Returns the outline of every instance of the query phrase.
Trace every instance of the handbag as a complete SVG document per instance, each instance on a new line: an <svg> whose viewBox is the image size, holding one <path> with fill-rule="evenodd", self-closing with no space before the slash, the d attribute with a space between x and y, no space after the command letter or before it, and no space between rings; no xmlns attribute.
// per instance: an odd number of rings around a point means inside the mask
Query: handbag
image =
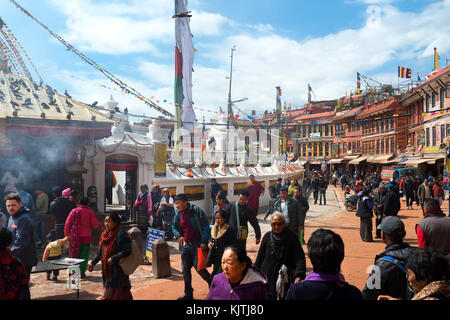
<svg viewBox="0 0 450 320"><path fill-rule="evenodd" d="M138 267L140 265L144 263L144 259L141 252L137 246L135 240L132 240L132 251L128 257L122 258L119 262L119 264L121 268L125 275L129 275L133 274Z"/></svg>
<svg viewBox="0 0 450 320"><path fill-rule="evenodd" d="M238 206L238 202L236 202L236 213L237 227L237 232L236 236L237 240L246 240L248 235L248 230L246 226L241 226L240 224L239 211Z"/></svg>
<svg viewBox="0 0 450 320"><path fill-rule="evenodd" d="M208 252L209 251L203 250L200 246L197 250L197 260L198 258L197 265L197 271L204 270L202 269L207 269L206 263Z"/></svg>

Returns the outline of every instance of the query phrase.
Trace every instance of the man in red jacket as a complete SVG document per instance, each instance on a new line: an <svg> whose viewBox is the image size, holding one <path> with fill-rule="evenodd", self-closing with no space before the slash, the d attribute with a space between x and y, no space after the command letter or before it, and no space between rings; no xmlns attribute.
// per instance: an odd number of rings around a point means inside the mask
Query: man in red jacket
<svg viewBox="0 0 450 320"><path fill-rule="evenodd" d="M261 184L257 181L254 175L250 175L250 180L248 190L249 194L248 199L248 205L253 209L255 216L257 215L259 207L259 198L264 195L264 189Z"/></svg>
<svg viewBox="0 0 450 320"><path fill-rule="evenodd" d="M424 204L424 218L416 224L416 230L418 242L418 246L421 248L430 247L439 251L450 260L450 217L446 216L442 211L439 204L439 201L435 199L427 199Z"/></svg>

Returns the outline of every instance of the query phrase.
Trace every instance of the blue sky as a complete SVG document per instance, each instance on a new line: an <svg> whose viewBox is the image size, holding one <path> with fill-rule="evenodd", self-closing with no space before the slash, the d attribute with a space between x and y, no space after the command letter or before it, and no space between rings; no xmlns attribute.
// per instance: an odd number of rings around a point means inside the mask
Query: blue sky
<svg viewBox="0 0 450 320"><path fill-rule="evenodd" d="M356 71L387 84L397 84L397 65L413 68L413 75L430 73L433 63L433 47L437 46L442 67L450 56L450 0L345 0L341 1L247 0L190 0L188 8L194 12L191 24L196 50L193 95L196 106L213 111L226 106L227 97L230 48L236 44L233 90L233 100L248 97L248 101L239 104L239 108L249 113L252 109L260 113L267 109L273 109L275 104L275 86L283 87L283 100L295 106L302 106L307 98L307 83L311 84L318 100L338 98L356 89ZM18 2L50 28L109 71L148 97L154 96L160 100L173 101L174 57L174 21L170 18L174 10L173 0L69 0L18 0ZM97 84L113 86L104 76L65 48L36 23L23 14L7 0L0 2L1 16L12 30L32 59L46 82L59 91L68 90L74 98L87 103L97 101L103 105L112 93L122 108L128 107L130 112L152 116L160 115L132 96L98 87ZM197 111L197 118L215 118L214 113ZM161 103L162 107L173 113L173 105Z"/></svg>

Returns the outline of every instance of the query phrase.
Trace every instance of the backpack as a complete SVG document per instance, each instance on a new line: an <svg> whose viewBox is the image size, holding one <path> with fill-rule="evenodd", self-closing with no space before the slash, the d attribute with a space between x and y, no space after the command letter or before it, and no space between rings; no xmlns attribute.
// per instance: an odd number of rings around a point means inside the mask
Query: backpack
<svg viewBox="0 0 450 320"><path fill-rule="evenodd" d="M141 252L137 246L136 242L132 238L132 251L129 256L126 257L120 260L119 263L120 266L125 275L129 275L133 274L138 267L140 265L144 263L144 259ZM117 246L118 248L118 243L119 235L122 230L120 230L118 235L117 238Z"/></svg>
<svg viewBox="0 0 450 320"><path fill-rule="evenodd" d="M393 264L405 273L406 288L404 300L409 300L414 294L414 292L410 286L408 279L408 272L406 266L402 263L393 257L388 255L385 255L378 260L380 260L389 262Z"/></svg>

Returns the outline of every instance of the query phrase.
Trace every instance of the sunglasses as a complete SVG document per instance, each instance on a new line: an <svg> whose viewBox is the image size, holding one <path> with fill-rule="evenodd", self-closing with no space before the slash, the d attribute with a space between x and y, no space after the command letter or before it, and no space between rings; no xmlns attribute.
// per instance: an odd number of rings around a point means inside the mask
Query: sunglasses
<svg viewBox="0 0 450 320"><path fill-rule="evenodd" d="M281 222L274 222L276 223L271 223L272 226L281 226L285 224Z"/></svg>

